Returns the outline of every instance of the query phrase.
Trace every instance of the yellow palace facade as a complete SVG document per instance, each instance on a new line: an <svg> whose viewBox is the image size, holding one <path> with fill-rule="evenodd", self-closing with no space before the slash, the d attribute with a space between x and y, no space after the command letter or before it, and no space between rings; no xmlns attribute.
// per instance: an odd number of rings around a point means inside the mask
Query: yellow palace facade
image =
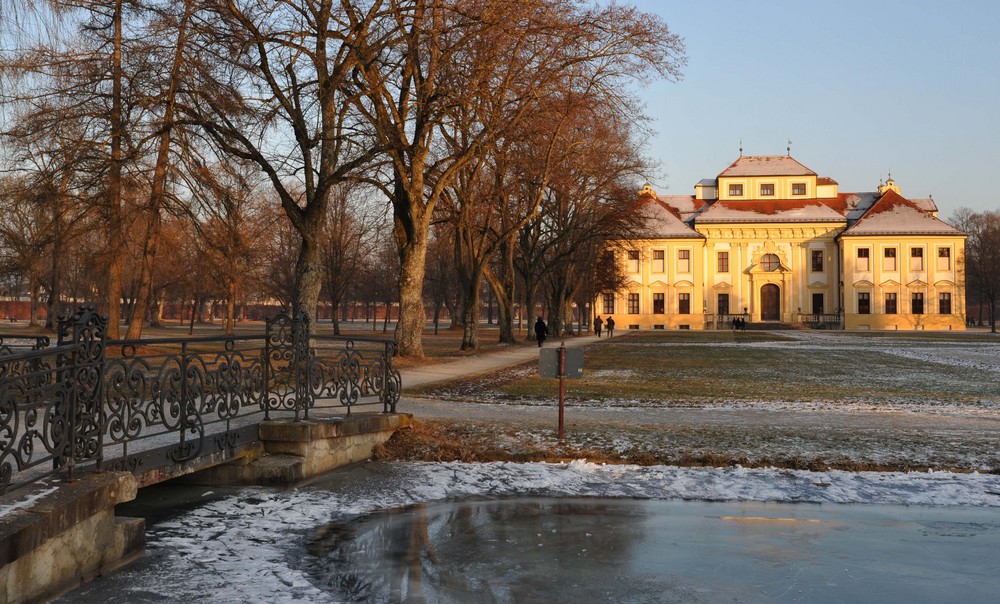
<svg viewBox="0 0 1000 604"><path fill-rule="evenodd" d="M821 177L789 156L741 156L715 178L697 182L694 195L659 196L647 184L639 198L645 222L644 236L621 244L615 260L622 263L628 282L625 290L599 295L594 311L602 317L613 316L619 329L705 329L729 327L736 317L753 323L818 325L863 330L957 330L965 328L964 234L938 218L933 198L904 198L891 178L874 192L842 193L833 179Z"/></svg>

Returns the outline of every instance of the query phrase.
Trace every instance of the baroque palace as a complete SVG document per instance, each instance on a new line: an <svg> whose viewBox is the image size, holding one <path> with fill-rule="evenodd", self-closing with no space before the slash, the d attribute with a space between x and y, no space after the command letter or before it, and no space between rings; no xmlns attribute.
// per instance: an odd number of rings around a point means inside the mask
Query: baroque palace
<svg viewBox="0 0 1000 604"><path fill-rule="evenodd" d="M937 207L932 198L904 198L891 177L874 192L843 193L832 178L822 177L789 156L741 156L715 178L697 182L694 195L658 196L647 183L638 197L647 224L644 237L623 243L624 253L615 255L624 265L629 285L621 292L599 296L594 310L604 318L612 315L620 329L705 329L729 327L736 317L752 323L793 323L865 330L956 330L965 329L964 233L937 218Z"/></svg>

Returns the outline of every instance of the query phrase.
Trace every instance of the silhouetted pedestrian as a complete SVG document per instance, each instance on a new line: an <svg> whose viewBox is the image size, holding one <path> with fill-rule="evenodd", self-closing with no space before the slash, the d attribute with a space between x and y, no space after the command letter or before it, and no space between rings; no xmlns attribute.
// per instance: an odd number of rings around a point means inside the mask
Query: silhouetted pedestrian
<svg viewBox="0 0 1000 604"><path fill-rule="evenodd" d="M536 321L534 326L534 330L539 349L540 348L546 337L548 333L548 329L546 325L541 316L539 316Z"/></svg>
<svg viewBox="0 0 1000 604"><path fill-rule="evenodd" d="M613 333L615 325L614 318L609 316L606 321L605 324L608 334L609 338L613 337Z"/></svg>
<svg viewBox="0 0 1000 604"><path fill-rule="evenodd" d="M599 314L594 321L594 330L597 337L601 336L603 321Z"/></svg>

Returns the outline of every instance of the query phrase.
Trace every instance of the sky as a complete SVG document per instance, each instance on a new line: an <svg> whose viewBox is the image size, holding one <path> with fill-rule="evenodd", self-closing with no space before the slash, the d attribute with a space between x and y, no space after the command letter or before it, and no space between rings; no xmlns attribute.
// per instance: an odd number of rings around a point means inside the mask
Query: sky
<svg viewBox="0 0 1000 604"><path fill-rule="evenodd" d="M978 211L1000 210L1000 190L991 180L1000 177L1000 39L995 30L1000 21L1000 3L993 0L936 1L916 0L841 0L834 2L775 0L634 0L636 7L659 16L685 41L688 63L679 82L657 82L640 90L655 133L649 142L648 154L661 163L659 173L648 178L660 194L692 194L697 180L715 177L738 157L741 139L744 155L783 155L791 139L791 156L820 175L836 179L842 192L872 191L891 174L904 197L933 197L943 219L962 206Z"/></svg>

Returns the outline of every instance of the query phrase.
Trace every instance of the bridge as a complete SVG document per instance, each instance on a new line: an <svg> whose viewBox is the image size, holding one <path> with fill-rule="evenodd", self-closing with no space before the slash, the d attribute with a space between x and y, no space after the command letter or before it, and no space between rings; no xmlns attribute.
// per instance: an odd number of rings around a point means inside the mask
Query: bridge
<svg viewBox="0 0 1000 604"><path fill-rule="evenodd" d="M132 499L140 487L196 472L206 481L229 484L289 484L369 456L374 445L409 423L409 416L395 413L401 390L400 372L392 366L396 343L388 340L312 334L307 316L282 313L266 322L264 334L212 337L111 340L105 337L108 319L83 306L73 316L60 318L55 346L45 337L0 340L0 600L11 602L46 598L80 580L105 572L143 553L142 519L115 519L114 504ZM72 542L79 551L59 552Z"/></svg>

